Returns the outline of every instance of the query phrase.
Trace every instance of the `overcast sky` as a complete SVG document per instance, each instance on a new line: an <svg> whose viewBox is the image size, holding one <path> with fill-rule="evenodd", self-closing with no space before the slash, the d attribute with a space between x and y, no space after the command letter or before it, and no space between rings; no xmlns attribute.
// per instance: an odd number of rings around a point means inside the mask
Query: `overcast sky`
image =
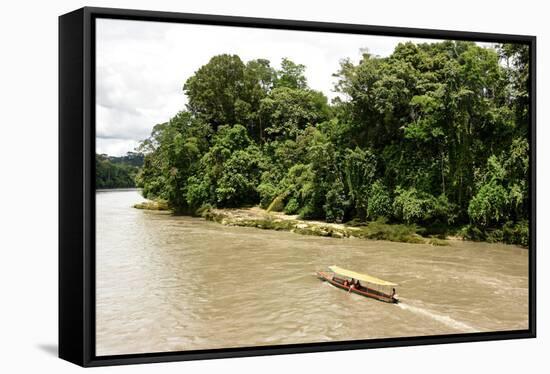
<svg viewBox="0 0 550 374"><path fill-rule="evenodd" d="M139 142L149 136L153 125L167 121L179 111L185 109L186 98L182 90L184 82L201 66L207 63L212 56L224 53L239 55L243 61L260 58L269 59L273 67L279 68L283 56L306 66L306 76L310 87L323 92L330 98L334 97L333 86L335 82L332 74L338 70L340 61L346 57L357 63L361 55L361 49L367 48L370 53L382 56L388 56L398 43L407 41L424 42L429 40L404 38L311 32L193 25L168 23L103 19L98 19L96 26L96 112L97 152L117 156L133 150Z"/></svg>

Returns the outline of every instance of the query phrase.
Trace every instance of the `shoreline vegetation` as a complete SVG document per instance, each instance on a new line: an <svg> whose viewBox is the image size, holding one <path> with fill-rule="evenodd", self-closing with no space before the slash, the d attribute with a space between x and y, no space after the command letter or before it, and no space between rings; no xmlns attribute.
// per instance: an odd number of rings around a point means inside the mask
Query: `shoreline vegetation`
<svg viewBox="0 0 550 374"><path fill-rule="evenodd" d="M250 208L228 209L207 209L200 215L207 220L230 226L251 227L268 230L285 231L303 235L330 237L339 239L346 238L354 238L376 240L383 240L415 244L429 244L439 246L449 246L449 241L435 237L425 238L418 234L416 225L388 224L382 221L374 221L357 226L341 223L329 223L320 221L299 219L298 215L287 215L283 213L272 212L256 207Z"/></svg>
<svg viewBox="0 0 550 374"><path fill-rule="evenodd" d="M381 220L365 223L330 223L321 221L300 219L299 215L290 215L280 212L269 211L258 206L253 207L229 208L218 209L209 207L191 214L183 214L197 217L201 217L206 220L228 226L249 227L267 230L288 231L296 234L338 238L353 238L377 240L383 240L416 244L428 244L438 246L448 246L450 238L439 235L422 236L417 232L422 230L415 225L389 224ZM174 213L165 201L146 201L133 205L135 209L158 211L167 211Z"/></svg>
<svg viewBox="0 0 550 374"><path fill-rule="evenodd" d="M158 203L146 203L142 208L169 209L178 214L201 214L209 219L235 225L276 229L323 236L350 236L408 242L436 242L450 235L477 241L500 242L529 246L529 92L528 88L529 50L525 45L505 44L484 47L472 42L443 41L417 44L410 42L398 44L391 55L384 58L364 52L358 63L345 58L336 72L334 90L339 95L330 101L325 94L310 87L305 76L306 66L283 58L278 68L265 59L244 61L237 55L217 54L185 81L182 88L188 100L185 108L165 123L155 125L149 138L143 140L137 150L144 160L134 179L144 197ZM258 207L270 214L250 215L255 209L242 207Z"/></svg>
<svg viewBox="0 0 550 374"><path fill-rule="evenodd" d="M266 230L285 231L303 235L337 238L353 238L373 240L382 240L413 244L427 244L435 246L449 246L452 240L466 240L476 242L515 244L527 249L527 245L503 240L502 232L511 231L507 235L517 234L510 228L505 225L500 233L496 232L473 233L470 226L449 228L445 230L420 227L414 224L389 223L384 219L367 222L360 222L354 221L343 223L331 223L315 220L302 219L299 215L289 215L282 212L271 211L258 206L235 208L217 208L207 207L194 212L175 212L171 209L166 201L160 200L153 201L149 200L134 204L135 209L157 211L166 211L176 215L184 215L204 218L206 220L228 226L249 227Z"/></svg>
<svg viewBox="0 0 550 374"><path fill-rule="evenodd" d="M145 202L138 203L133 206L134 208L144 210L168 211L171 211L166 201L143 201Z"/></svg>

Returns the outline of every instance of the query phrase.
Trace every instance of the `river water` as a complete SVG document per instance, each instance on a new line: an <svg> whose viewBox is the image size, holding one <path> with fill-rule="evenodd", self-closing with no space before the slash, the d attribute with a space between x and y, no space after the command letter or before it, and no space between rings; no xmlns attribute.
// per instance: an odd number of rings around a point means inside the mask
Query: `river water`
<svg viewBox="0 0 550 374"><path fill-rule="evenodd" d="M198 218L176 217L166 213L133 209L132 205L143 200L137 191L96 192L97 221L96 276L96 355L107 355L347 340L528 329L528 250L516 246L454 241L447 247L351 239L324 238L251 228L225 226ZM313 273L334 264L398 283L397 292L402 302L394 305L347 293L317 279Z"/></svg>

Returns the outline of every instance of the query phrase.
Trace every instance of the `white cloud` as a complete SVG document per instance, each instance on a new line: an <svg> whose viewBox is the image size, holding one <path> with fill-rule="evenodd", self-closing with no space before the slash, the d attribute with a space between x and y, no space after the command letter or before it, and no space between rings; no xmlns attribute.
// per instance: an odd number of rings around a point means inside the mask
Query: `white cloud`
<svg viewBox="0 0 550 374"><path fill-rule="evenodd" d="M100 154L117 155L125 155L128 151L132 151L139 145L139 141L128 139L113 139L97 137L96 142L96 153Z"/></svg>
<svg viewBox="0 0 550 374"><path fill-rule="evenodd" d="M357 61L361 57L361 48L368 48L370 53L382 56L388 56L399 42L411 41L424 42L428 40L404 38L280 30L258 29L105 19L98 19L96 27L96 70L97 87L96 106L97 152L120 155L132 150L140 141L148 136L153 126L166 121L179 111L185 108L186 98L182 90L185 80L213 56L222 53L237 54L245 61L258 58L268 58L274 67L278 67L282 58L287 57L306 66L306 77L311 88L322 91L330 98L336 95L332 91L335 80L331 75L339 69L339 63L344 57Z"/></svg>

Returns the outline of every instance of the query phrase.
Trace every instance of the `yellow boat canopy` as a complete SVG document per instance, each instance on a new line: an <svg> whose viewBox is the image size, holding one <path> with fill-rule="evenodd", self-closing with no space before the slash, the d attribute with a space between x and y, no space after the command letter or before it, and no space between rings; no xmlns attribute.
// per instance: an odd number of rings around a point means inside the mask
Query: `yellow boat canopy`
<svg viewBox="0 0 550 374"><path fill-rule="evenodd" d="M353 271L341 268L337 266L333 265L328 268L335 273L351 278L352 278L369 283L378 285L383 286L397 286L398 284L386 281L369 275L365 274L358 273Z"/></svg>

